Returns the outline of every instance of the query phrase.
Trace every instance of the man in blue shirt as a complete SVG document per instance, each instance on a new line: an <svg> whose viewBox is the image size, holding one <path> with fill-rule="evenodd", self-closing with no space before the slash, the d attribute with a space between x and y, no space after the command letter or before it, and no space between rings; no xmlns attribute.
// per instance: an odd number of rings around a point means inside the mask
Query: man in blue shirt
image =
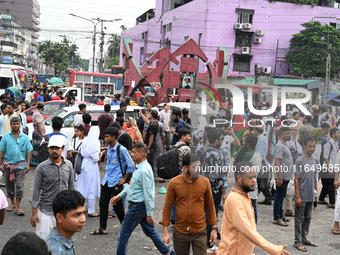
<svg viewBox="0 0 340 255"><path fill-rule="evenodd" d="M120 105L121 101L119 100L119 96L118 95L114 95L112 102L111 100L111 105Z"/></svg>
<svg viewBox="0 0 340 255"><path fill-rule="evenodd" d="M106 172L102 182L101 189L101 193L99 205L100 207L100 228L90 233L92 235L108 235L106 230L107 224L109 203L112 196L118 195L123 189L123 184L128 180L132 173L134 168L134 164L126 148L117 142L118 134L118 128L108 127L105 131L105 141L108 145L107 150L107 159ZM124 219L125 215L124 208L122 201L120 201L113 207L116 213L120 222L122 223Z"/></svg>
<svg viewBox="0 0 340 255"><path fill-rule="evenodd" d="M138 143L133 148L131 152L131 156L136 165L136 169L132 177L130 185L117 195L110 200L110 203L114 205L121 203L121 198L126 196L129 203L129 209L124 219L119 236L118 235L117 255L126 255L127 251L128 241L134 229L140 224L145 234L150 237L161 254L165 254L174 255L175 253L169 248L171 247L165 245L160 236L156 231L154 227L154 220L153 216L154 204L155 189L153 173L151 166L146 159L148 152L148 147L143 143Z"/></svg>
<svg viewBox="0 0 340 255"><path fill-rule="evenodd" d="M83 228L86 221L84 203L85 205L85 198L78 191L74 190L63 190L54 198L53 203L53 211L56 221L56 227L45 239L45 240L52 255L74 255L75 253L74 244L75 240L73 237L74 233L82 231Z"/></svg>
<svg viewBox="0 0 340 255"><path fill-rule="evenodd" d="M10 198L12 204L6 210L9 212L15 210L15 214L19 216L24 216L24 211L20 209L20 203L23 196L23 192L25 176L29 170L30 160L30 153L33 149L28 136L20 131L20 120L17 116L10 119L11 132L6 133L3 137L0 144L0 162L4 161L0 166L0 170L3 170L7 193L7 197Z"/></svg>
<svg viewBox="0 0 340 255"><path fill-rule="evenodd" d="M172 145L175 145L179 140L178 132L181 128L185 127L185 123L184 122L181 118L181 111L179 110L174 109L172 113L172 116L176 125L175 129L170 131L173 135L172 141Z"/></svg>

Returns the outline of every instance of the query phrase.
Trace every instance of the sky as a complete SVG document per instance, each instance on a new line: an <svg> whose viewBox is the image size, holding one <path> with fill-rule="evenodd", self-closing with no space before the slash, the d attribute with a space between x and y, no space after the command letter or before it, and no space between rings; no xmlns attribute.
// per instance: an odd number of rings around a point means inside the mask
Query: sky
<svg viewBox="0 0 340 255"><path fill-rule="evenodd" d="M81 58L88 59L92 57L93 48L92 39L83 37L93 37L94 25L89 21L68 15L71 13L89 19L96 18L100 18L105 20L122 19L121 21L109 22L103 23L106 28L105 32L111 34L121 32L120 26L124 25L128 28L135 26L135 22L136 18L151 8L155 8L156 0L128 0L124 1L120 0L60 0L56 1L46 0L38 0L41 14L40 19L40 36L39 41L52 40L50 41L59 42L63 39L58 35L64 35L73 38L79 48L78 52ZM99 52L99 35L97 35L96 54ZM100 23L97 26L97 32L100 31ZM105 35L105 45L109 36Z"/></svg>

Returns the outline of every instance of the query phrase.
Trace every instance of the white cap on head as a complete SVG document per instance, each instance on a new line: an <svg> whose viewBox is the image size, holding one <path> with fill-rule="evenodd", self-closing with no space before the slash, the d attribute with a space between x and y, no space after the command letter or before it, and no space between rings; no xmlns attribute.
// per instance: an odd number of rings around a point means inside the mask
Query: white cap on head
<svg viewBox="0 0 340 255"><path fill-rule="evenodd" d="M55 135L51 136L49 140L48 147L52 147L53 146L61 148L64 146L64 142L61 135Z"/></svg>

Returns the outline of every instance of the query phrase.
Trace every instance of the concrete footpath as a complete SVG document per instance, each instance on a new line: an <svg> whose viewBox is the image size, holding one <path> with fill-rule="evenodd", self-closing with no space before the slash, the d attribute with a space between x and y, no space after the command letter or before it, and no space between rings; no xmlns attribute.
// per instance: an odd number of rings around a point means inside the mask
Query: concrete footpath
<svg viewBox="0 0 340 255"><path fill-rule="evenodd" d="M89 233L99 227L99 218L88 218L83 231L75 234L76 242L76 254L92 255L95 254L104 255L115 254L117 242L117 234L121 228L118 219L108 219L108 230L109 234L104 236L91 236ZM309 240L318 244L318 247L307 247L308 252L302 254L319 255L324 254L331 255L340 254L340 236L333 235L331 231L333 224L333 217L334 209L330 209L323 205L318 205L318 208L314 210L309 235ZM258 230L261 235L272 243L277 244L288 245L287 250L292 254L301 254L292 246L294 242L294 218L289 218L291 221L288 227L279 226L272 224L272 216L273 206L262 205L258 205L259 215ZM0 228L0 251L9 238L21 231L34 231L29 222L30 218L31 208L28 201L31 199L35 168L32 168L26 176L24 198L22 201L22 209L26 212L25 216L18 217L12 212L10 213L6 212L4 224ZM154 250L154 246L151 240L143 234L141 227L139 225L131 236L129 244L129 255L146 255L161 254L156 250ZM165 195L159 194L158 191L162 186L166 187L167 183L156 183L155 214L156 230L162 235L162 227L158 223L161 219L162 209ZM269 254L256 247L255 252L256 255L265 254ZM228 180L230 188L234 181L231 175ZM220 221L218 225L220 227L222 219L222 212L219 216ZM5 192L5 187L0 188ZM100 171L103 177L104 171ZM257 201L263 201L262 197ZM96 204L98 208L99 199Z"/></svg>

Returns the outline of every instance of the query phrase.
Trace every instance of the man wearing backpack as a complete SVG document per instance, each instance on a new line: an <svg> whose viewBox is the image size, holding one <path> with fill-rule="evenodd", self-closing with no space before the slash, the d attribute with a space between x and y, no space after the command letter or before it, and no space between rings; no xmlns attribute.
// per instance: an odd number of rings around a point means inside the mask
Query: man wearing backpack
<svg viewBox="0 0 340 255"><path fill-rule="evenodd" d="M201 174L209 178L215 207L216 217L218 217L218 212L219 204L224 202L226 198L226 195L224 187L224 183L221 172L218 172L218 166L222 167L221 159L219 150L218 150L221 146L223 139L223 132L217 128L213 128L208 131L208 135L209 145L201 148L197 152L197 154L200 158L202 168L201 170ZM208 224L207 229L207 242L208 248L207 252L211 252L217 249L216 247L210 244L209 240L212 229L212 225Z"/></svg>
<svg viewBox="0 0 340 255"><path fill-rule="evenodd" d="M181 111L176 109L174 109L172 113L172 118L173 118L176 125L175 129L171 130L171 132L173 135L172 141L172 145L175 145L179 140L178 132L181 128L185 127L185 124L181 117Z"/></svg>
<svg viewBox="0 0 340 255"><path fill-rule="evenodd" d="M112 196L116 196L123 191L123 185L126 181L130 177L132 173L134 168L134 164L126 148L122 146L117 142L118 136L118 129L116 128L108 127L105 131L105 143L108 144L107 151L107 158L106 171L105 175L101 184L101 192L99 205L100 207L100 227L96 230L90 233L92 235L107 235L107 224L109 204L110 200ZM120 222L121 223L123 222L125 215L123 204L121 200L115 204L114 208Z"/></svg>
<svg viewBox="0 0 340 255"><path fill-rule="evenodd" d="M48 141L51 137L56 135L60 136L60 140L62 140L63 141L64 149L62 153L62 157L65 159L69 159L72 158L72 147L69 140L67 136L61 133L61 130L63 126L64 122L62 118L60 117L54 117L52 120L52 126L53 132L44 136L45 142L42 143L39 150L39 154L40 163L45 160L49 157L49 152L48 154L47 147Z"/></svg>
<svg viewBox="0 0 340 255"><path fill-rule="evenodd" d="M336 165L336 156L339 150L337 141L340 137L340 131L336 128L332 128L330 131L330 135L331 137L328 142L324 145L322 150L321 155L320 163L322 167L325 166L325 171L320 171L320 175L322 183L322 189L319 197L318 204L327 204L325 200L326 195L329 194L329 202L327 206L334 209L335 207L335 195L334 178L334 174L333 170L335 169Z"/></svg>

